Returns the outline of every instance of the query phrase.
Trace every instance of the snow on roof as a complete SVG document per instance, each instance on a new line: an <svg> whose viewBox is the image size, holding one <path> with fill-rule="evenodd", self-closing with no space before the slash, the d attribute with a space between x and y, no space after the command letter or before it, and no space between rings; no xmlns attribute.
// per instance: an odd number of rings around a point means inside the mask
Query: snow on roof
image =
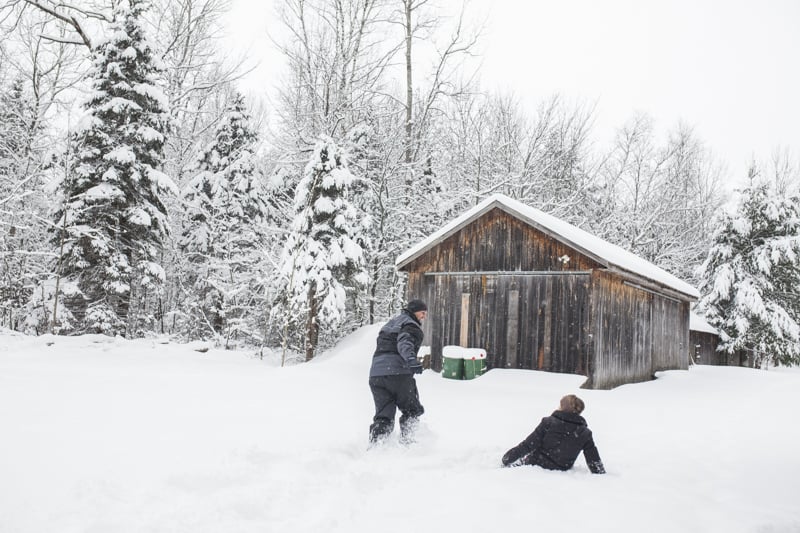
<svg viewBox="0 0 800 533"><path fill-rule="evenodd" d="M518 218L544 232L561 242L581 252L614 271L631 274L651 281L695 299L699 299L699 292L689 284L642 258L553 216L501 194L494 194L447 224L399 256L396 261L396 267L401 268L436 244L442 241L493 208L498 208Z"/></svg>
<svg viewBox="0 0 800 533"><path fill-rule="evenodd" d="M690 331L694 331L719 335L718 330L709 324L705 319L705 318L691 311L690 316Z"/></svg>

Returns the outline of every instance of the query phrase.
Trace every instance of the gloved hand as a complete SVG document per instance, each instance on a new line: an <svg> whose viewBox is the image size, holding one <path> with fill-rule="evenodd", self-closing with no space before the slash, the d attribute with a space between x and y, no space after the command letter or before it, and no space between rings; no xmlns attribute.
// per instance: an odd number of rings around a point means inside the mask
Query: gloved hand
<svg viewBox="0 0 800 533"><path fill-rule="evenodd" d="M413 373L414 374L420 374L423 372L423 368L421 364L420 363L410 364L409 368Z"/></svg>

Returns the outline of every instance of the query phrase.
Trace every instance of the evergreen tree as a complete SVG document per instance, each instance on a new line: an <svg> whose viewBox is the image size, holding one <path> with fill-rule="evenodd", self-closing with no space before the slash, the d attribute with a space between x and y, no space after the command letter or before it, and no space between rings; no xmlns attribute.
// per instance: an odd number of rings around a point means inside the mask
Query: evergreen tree
<svg viewBox="0 0 800 533"><path fill-rule="evenodd" d="M246 329L244 319L254 314L252 302L262 238L262 224L267 217L268 207L265 203L261 176L255 165L255 151L259 138L252 128L243 97L237 93L217 126L214 139L200 156L196 176L190 181L184 195L188 203L186 220L180 243L182 250L187 254L190 265L188 276L196 300L190 305L194 312L190 332L195 335L204 336L202 332L218 335L225 332L228 340L233 333Z"/></svg>
<svg viewBox="0 0 800 533"><path fill-rule="evenodd" d="M322 334L330 332L335 335L345 316L347 292L364 285L367 279L364 269L364 235L359 233L359 212L352 202L357 181L348 168L346 154L329 138L322 138L315 145L312 156L296 189L292 230L284 248L281 271L282 293L285 306L277 312L284 313L282 323L297 329L302 337L306 361L313 358Z"/></svg>
<svg viewBox="0 0 800 533"><path fill-rule="evenodd" d="M148 298L158 292L164 279L164 270L157 260L168 230L163 196L176 190L172 181L160 171L168 119L168 104L161 87L161 70L155 52L144 35L142 19L147 4L141 0L122 0L116 3L108 39L93 50L92 93L84 106L88 115L84 128L72 138L78 150L75 169L61 185L66 201L57 211L55 227L60 228L55 242L64 247L59 260L65 291L71 295L66 302L82 331L133 335L152 324L154 317L148 314Z"/></svg>
<svg viewBox="0 0 800 533"><path fill-rule="evenodd" d="M708 321L720 331L721 341L719 348L731 355L744 350L752 354L754 367L769 363L794 364L800 363L800 307L797 290L800 285L800 197L776 193L770 185L756 183L743 190L735 214L724 213L719 220L708 257L701 267L703 297L699 303Z"/></svg>

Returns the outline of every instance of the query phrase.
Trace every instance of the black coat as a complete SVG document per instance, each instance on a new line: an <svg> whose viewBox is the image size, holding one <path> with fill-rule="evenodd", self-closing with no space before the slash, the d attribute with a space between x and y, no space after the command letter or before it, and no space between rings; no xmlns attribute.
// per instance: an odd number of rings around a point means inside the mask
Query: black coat
<svg viewBox="0 0 800 533"><path fill-rule="evenodd" d="M412 313L404 309L401 313L388 321L381 329L377 337L375 350L370 371L370 377L407 374L414 374L412 366L417 364L417 354L423 339L423 332L421 328L421 324Z"/></svg>
<svg viewBox="0 0 800 533"><path fill-rule="evenodd" d="M537 465L547 469L556 470L568 470L572 467L580 452L583 452L587 465L592 473L603 474L605 470L592 437L592 433L583 417L577 414L557 410L551 416L543 418L541 422L533 432L521 443L507 452L502 459L503 466L532 465Z"/></svg>

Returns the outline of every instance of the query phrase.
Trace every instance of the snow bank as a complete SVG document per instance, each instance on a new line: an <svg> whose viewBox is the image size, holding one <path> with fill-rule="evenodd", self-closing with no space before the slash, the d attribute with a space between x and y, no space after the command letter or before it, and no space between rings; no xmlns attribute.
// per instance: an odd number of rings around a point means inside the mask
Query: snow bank
<svg viewBox="0 0 800 533"><path fill-rule="evenodd" d="M62 532L348 532L452 531L555 532L800 532L800 513L796 489L800 463L795 449L800 433L791 413L800 400L800 371L693 366L689 371L660 372L654 381L604 391L580 390L583 376L515 370L491 370L478 380L452 381L428 370L416 378L425 412L416 445L406 448L392 440L383 448L367 451L367 430L374 410L366 379L379 324L360 329L311 363L280 368L279 353L268 353L263 360L248 352L202 351L162 339L127 341L100 336L31 338L5 332L0 337L0 531L17 533ZM592 476L581 458L571 472L561 473L532 468L500 469L501 454L524 438L569 392L586 400L586 416L609 474Z"/></svg>

